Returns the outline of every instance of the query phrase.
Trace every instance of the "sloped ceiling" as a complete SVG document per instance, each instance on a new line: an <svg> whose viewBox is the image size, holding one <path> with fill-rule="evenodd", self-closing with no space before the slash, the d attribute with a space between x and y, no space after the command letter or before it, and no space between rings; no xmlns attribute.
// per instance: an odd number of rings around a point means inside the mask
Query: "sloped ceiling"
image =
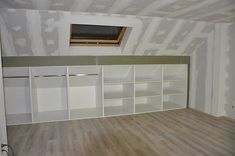
<svg viewBox="0 0 235 156"><path fill-rule="evenodd" d="M197 49L197 47L208 42L215 30L215 24L211 23L171 19L152 17L141 17L118 15L109 15L89 13L84 13L57 11L44 11L15 9L0 9L0 22L4 56L34 56L69 55L189 55ZM127 33L126 33L121 47L89 47L79 46L73 47L69 46L70 29L70 25L75 23L90 24L125 26L129 28Z"/></svg>
<svg viewBox="0 0 235 156"><path fill-rule="evenodd" d="M141 16L162 17L175 18L205 21L226 23L235 21L235 0L1 0L0 7L15 8L29 9L44 10L57 10L70 11L87 12L106 13L111 14L134 15Z"/></svg>

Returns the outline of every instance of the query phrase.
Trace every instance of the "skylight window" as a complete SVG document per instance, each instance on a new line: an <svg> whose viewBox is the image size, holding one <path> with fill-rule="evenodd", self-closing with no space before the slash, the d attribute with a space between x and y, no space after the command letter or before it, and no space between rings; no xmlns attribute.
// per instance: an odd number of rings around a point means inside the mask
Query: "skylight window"
<svg viewBox="0 0 235 156"><path fill-rule="evenodd" d="M117 26L113 26L93 25L89 25L77 24L73 24L72 23L71 28L70 45L73 46L120 46L121 43L124 35L127 28L125 27Z"/></svg>

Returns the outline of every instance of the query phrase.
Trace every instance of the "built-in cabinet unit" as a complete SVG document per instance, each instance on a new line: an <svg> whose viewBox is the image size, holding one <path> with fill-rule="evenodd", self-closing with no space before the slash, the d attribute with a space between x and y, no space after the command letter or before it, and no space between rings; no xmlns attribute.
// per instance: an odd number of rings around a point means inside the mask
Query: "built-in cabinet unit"
<svg viewBox="0 0 235 156"><path fill-rule="evenodd" d="M68 94L69 109L70 119L78 119L87 118L98 117L102 117L103 113L102 102L103 102L102 93L102 70L101 66L78 66L80 67L74 66L76 67L69 67L68 70L69 74L68 75L68 90L69 96Z"/></svg>
<svg viewBox="0 0 235 156"><path fill-rule="evenodd" d="M145 65L141 65L91 65L69 66L55 66L33 67L5 67L3 71L4 79L6 103L7 121L8 125L57 121L72 120L90 118L96 118L110 116L115 116L144 113L186 108L187 104L187 83L187 64L171 64L173 65L157 64Z"/></svg>
<svg viewBox="0 0 235 156"><path fill-rule="evenodd" d="M33 121L36 122L57 121L63 120L67 120L68 119L68 115L67 88L67 77L66 79L67 72L67 68L65 67L33 67L35 68L31 68L31 83L31 97L32 107Z"/></svg>
<svg viewBox="0 0 235 156"><path fill-rule="evenodd" d="M186 107L187 95L187 66L183 65L164 65L163 70L163 110L168 110L184 108Z"/></svg>
<svg viewBox="0 0 235 156"><path fill-rule="evenodd" d="M161 111L162 109L162 75L163 77L162 69L162 65L136 65L135 68L135 112L137 113L150 112Z"/></svg>
<svg viewBox="0 0 235 156"><path fill-rule="evenodd" d="M133 114L134 112L134 67L130 65L111 65L109 66L104 66L103 68L104 82L104 116L122 115L127 114Z"/></svg>
<svg viewBox="0 0 235 156"><path fill-rule="evenodd" d="M3 68L3 73L4 77L3 81L4 85L4 90L6 109L6 114L7 124L9 125L13 125L21 123L21 124L30 123L32 122L32 113L31 108L30 89L29 68L25 67L9 67L7 68Z"/></svg>

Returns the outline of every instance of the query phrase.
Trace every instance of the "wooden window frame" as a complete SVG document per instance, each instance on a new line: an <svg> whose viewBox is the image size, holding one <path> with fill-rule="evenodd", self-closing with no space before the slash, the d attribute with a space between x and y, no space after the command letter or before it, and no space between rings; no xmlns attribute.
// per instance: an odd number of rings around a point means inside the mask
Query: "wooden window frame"
<svg viewBox="0 0 235 156"><path fill-rule="evenodd" d="M121 44L123 38L127 29L127 27L122 27L121 33L120 31L118 38L116 39L118 40L108 40L86 39L76 39L72 38L72 23L70 26L70 46L104 46L119 47Z"/></svg>

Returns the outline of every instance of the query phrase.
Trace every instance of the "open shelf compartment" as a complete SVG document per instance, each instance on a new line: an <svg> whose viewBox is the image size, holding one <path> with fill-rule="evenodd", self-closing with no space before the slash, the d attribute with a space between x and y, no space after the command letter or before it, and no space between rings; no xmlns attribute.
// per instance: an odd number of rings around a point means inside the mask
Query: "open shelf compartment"
<svg viewBox="0 0 235 156"><path fill-rule="evenodd" d="M174 65L164 65L163 68L163 80L166 81L186 81L187 77L187 65L181 64L183 65L179 64L181 65L177 64L172 64Z"/></svg>
<svg viewBox="0 0 235 156"><path fill-rule="evenodd" d="M135 83L150 82L161 82L162 80L162 66L160 65L135 65Z"/></svg>
<svg viewBox="0 0 235 156"><path fill-rule="evenodd" d="M134 85L133 83L127 84L123 83L125 84L108 84L104 85L104 99L120 99L133 98L134 96Z"/></svg>
<svg viewBox="0 0 235 156"><path fill-rule="evenodd" d="M162 109L162 96L160 95L161 96L151 97L137 97L135 100L135 113L139 113L154 112L161 111Z"/></svg>
<svg viewBox="0 0 235 156"><path fill-rule="evenodd" d="M154 96L158 96L162 94L162 83L160 82L148 82L146 83L139 83L135 84L135 96L138 97L143 97Z"/></svg>
<svg viewBox="0 0 235 156"><path fill-rule="evenodd" d="M134 99L132 98L128 99L119 99L105 100L104 103L104 116L113 116L124 115L133 114L134 112Z"/></svg>
<svg viewBox="0 0 235 156"><path fill-rule="evenodd" d="M168 110L181 109L186 108L187 102L187 96L185 95L166 95L164 96L163 105L163 109L164 111Z"/></svg>
<svg viewBox="0 0 235 156"><path fill-rule="evenodd" d="M31 68L31 75L32 79L31 82L33 113L33 122L44 122L57 121L68 120L68 107L67 86L67 68L65 67L34 67L36 68Z"/></svg>
<svg viewBox="0 0 235 156"><path fill-rule="evenodd" d="M14 125L32 123L32 115L30 99L30 93L29 72L29 68L27 67L7 67L3 68L3 78L4 76L3 82L5 95L6 115L7 125Z"/></svg>
<svg viewBox="0 0 235 156"><path fill-rule="evenodd" d="M182 94L186 94L187 89L187 85L185 81L174 81L172 82L164 82L163 85L163 94L166 95L173 95Z"/></svg>
<svg viewBox="0 0 235 156"><path fill-rule="evenodd" d="M70 115L70 119L75 119L90 118L101 117L103 113L102 100L102 82L101 67L99 66L76 66L74 67L69 67L69 103Z"/></svg>
<svg viewBox="0 0 235 156"><path fill-rule="evenodd" d="M115 83L133 83L134 81L134 73L133 66L131 65L111 65L107 66L103 66L104 72L103 71L104 75L104 84Z"/></svg>

